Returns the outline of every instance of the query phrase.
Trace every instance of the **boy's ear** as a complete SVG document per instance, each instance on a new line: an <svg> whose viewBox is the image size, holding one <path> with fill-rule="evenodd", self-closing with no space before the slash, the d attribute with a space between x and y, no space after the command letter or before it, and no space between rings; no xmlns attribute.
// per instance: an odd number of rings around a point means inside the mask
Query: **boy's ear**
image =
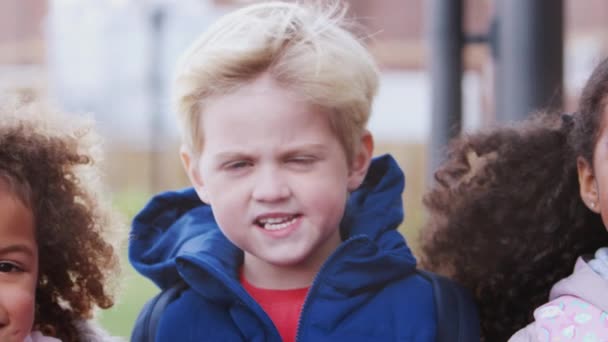
<svg viewBox="0 0 608 342"><path fill-rule="evenodd" d="M196 164L195 159L192 153L188 147L182 144L180 148L180 158L185 171L187 174L199 198L205 203L209 204L208 195L201 176L199 169Z"/></svg>
<svg viewBox="0 0 608 342"><path fill-rule="evenodd" d="M349 191L353 191L359 187L363 181L368 171L373 153L374 145L373 137L370 132L366 130L361 138L360 143L351 163L351 165L347 187Z"/></svg>
<svg viewBox="0 0 608 342"><path fill-rule="evenodd" d="M578 174L580 195L583 201L588 208L592 211L596 213L600 213L599 196L598 188L597 183L592 167L586 159L582 157L577 157L577 168Z"/></svg>

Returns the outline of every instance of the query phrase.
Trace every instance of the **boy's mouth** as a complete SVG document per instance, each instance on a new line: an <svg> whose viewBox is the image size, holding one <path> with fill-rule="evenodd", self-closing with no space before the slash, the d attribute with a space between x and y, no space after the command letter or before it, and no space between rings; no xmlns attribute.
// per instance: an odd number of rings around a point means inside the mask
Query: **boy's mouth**
<svg viewBox="0 0 608 342"><path fill-rule="evenodd" d="M271 230L271 231L284 229L294 223L301 215L299 214L295 214L291 215L280 215L282 216L274 215L264 215L260 217L255 220L255 224L261 228L267 230Z"/></svg>

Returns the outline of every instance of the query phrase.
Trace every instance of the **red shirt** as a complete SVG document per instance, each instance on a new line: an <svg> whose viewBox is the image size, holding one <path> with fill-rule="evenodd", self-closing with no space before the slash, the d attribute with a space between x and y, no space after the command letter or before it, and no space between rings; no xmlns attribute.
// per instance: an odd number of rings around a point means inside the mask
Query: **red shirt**
<svg viewBox="0 0 608 342"><path fill-rule="evenodd" d="M309 288L304 288L284 290L278 290L258 288L249 283L241 273L241 283L245 289L263 309L270 318L278 330L281 337L284 342L291 342L295 341L300 313Z"/></svg>

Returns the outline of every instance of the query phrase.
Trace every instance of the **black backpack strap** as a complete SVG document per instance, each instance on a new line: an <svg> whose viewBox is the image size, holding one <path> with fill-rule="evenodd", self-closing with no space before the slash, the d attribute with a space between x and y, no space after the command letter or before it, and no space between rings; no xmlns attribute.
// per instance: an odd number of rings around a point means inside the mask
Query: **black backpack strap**
<svg viewBox="0 0 608 342"><path fill-rule="evenodd" d="M476 342L480 341L480 330L479 319L476 305L469 292L457 284L446 278L427 271L418 270L417 272L432 283L434 292L435 304L437 315L437 342Z"/></svg>
<svg viewBox="0 0 608 342"><path fill-rule="evenodd" d="M131 342L155 342L159 322L162 314L166 307L175 299L180 296L181 292L189 286L185 282L181 281L162 291L146 303L140 312L135 322L131 337Z"/></svg>
<svg viewBox="0 0 608 342"><path fill-rule="evenodd" d="M432 283L434 293L435 307L437 314L437 342L475 342L480 341L480 331L479 320L476 306L470 294L463 288L446 278L427 271L418 270L416 272ZM181 281L173 286L162 291L146 303L137 317L131 337L131 342L155 342L156 335L160 318L167 305L177 298L188 286L185 282Z"/></svg>

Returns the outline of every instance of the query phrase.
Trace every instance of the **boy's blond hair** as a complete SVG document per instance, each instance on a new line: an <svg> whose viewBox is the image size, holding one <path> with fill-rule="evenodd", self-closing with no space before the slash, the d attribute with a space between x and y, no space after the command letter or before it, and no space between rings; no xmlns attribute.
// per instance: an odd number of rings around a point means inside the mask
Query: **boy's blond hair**
<svg viewBox="0 0 608 342"><path fill-rule="evenodd" d="M175 82L174 96L185 145L197 156L202 151L203 145L201 118L206 100L213 96L225 95L250 82L264 73L268 73L278 84L291 90L312 105L317 105L331 113L329 118L332 128L341 142L350 161L358 146L360 136L364 132L370 114L372 102L378 88L378 70L373 58L363 45L354 35L344 28L346 8L337 2L323 4L317 2L314 6L282 2L268 2L247 6L223 17L213 25L196 41L182 57L178 66Z"/></svg>

